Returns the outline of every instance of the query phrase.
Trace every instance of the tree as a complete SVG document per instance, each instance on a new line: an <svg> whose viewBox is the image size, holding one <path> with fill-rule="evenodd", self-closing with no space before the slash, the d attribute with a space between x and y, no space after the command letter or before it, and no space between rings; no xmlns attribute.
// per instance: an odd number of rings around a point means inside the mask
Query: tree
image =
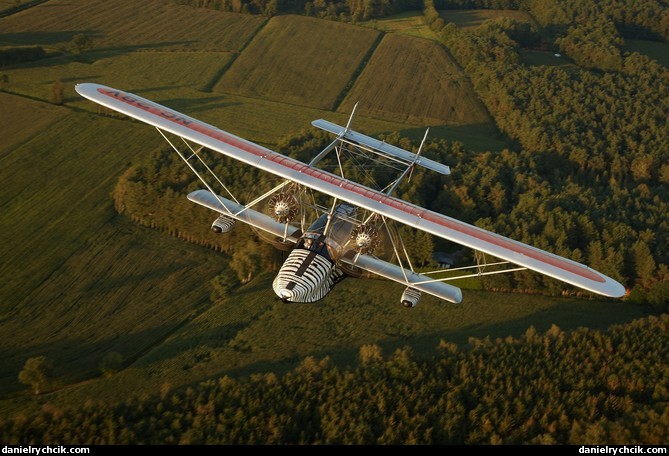
<svg viewBox="0 0 669 456"><path fill-rule="evenodd" d="M18 378L21 383L28 385L32 388L35 394L38 395L47 385L50 380L50 377L52 369L52 363L44 356L29 358L26 362L23 369L19 374Z"/></svg>
<svg viewBox="0 0 669 456"><path fill-rule="evenodd" d="M92 42L91 38L84 34L76 34L70 42L70 48L72 53L79 54L88 50L92 47Z"/></svg>
<svg viewBox="0 0 669 456"><path fill-rule="evenodd" d="M122 355L116 352L109 352L103 359L100 366L101 371L105 377L109 377L122 369L123 359Z"/></svg>
<svg viewBox="0 0 669 456"><path fill-rule="evenodd" d="M259 254L257 244L251 240L249 240L243 249L237 250L233 255L229 266L236 272L239 279L242 283L248 283L261 269L261 263L262 259Z"/></svg>
<svg viewBox="0 0 669 456"><path fill-rule="evenodd" d="M50 100L52 104L61 105L63 102L63 88L62 84L59 79L53 82L51 89L51 93Z"/></svg>
<svg viewBox="0 0 669 456"><path fill-rule="evenodd" d="M361 364L366 365L377 362L383 361L381 348L376 344L367 344L361 346L359 350L359 356Z"/></svg>
<svg viewBox="0 0 669 456"><path fill-rule="evenodd" d="M211 280L212 290L210 298L213 302L223 301L233 289L240 285L240 281L235 271L234 271L229 267L224 267L221 273Z"/></svg>

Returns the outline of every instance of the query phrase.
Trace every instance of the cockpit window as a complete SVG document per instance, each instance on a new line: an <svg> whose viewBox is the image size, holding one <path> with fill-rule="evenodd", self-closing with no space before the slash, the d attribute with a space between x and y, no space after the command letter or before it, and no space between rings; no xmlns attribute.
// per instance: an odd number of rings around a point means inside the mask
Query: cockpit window
<svg viewBox="0 0 669 456"><path fill-rule="evenodd" d="M316 231L323 232L324 229L327 223L327 214L323 214L309 226L308 231Z"/></svg>
<svg viewBox="0 0 669 456"><path fill-rule="evenodd" d="M331 260L330 254L329 254L327 246L325 242L325 237L317 233L313 233L307 232L298 242L295 248L300 248L309 250L314 252L326 258Z"/></svg>

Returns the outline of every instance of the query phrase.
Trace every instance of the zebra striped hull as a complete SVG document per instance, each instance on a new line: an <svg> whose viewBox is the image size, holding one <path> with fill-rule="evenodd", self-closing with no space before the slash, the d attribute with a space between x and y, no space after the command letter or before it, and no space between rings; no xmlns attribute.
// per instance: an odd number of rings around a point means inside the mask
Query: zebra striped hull
<svg viewBox="0 0 669 456"><path fill-rule="evenodd" d="M342 272L329 260L313 251L297 248L291 252L279 271L273 282L273 290L284 302L296 302L303 303L314 302L322 299L343 276Z"/></svg>

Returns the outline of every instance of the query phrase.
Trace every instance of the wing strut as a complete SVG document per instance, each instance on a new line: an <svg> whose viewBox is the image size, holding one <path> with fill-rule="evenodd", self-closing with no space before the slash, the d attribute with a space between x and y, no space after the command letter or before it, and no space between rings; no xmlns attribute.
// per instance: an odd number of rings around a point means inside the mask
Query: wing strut
<svg viewBox="0 0 669 456"><path fill-rule="evenodd" d="M218 196L217 192L214 191L209 184L200 174L190 162L189 160L193 156L186 158L183 154L172 142L164 133L160 128L156 127L157 130L166 141L193 172L198 178L207 188L212 195L214 195L223 208L224 208L230 216L234 213L230 210L224 202L223 199ZM192 148L189 146L194 155L196 156L202 161ZM185 142L184 138L181 139ZM207 167L208 171L210 169Z"/></svg>
<svg viewBox="0 0 669 456"><path fill-rule="evenodd" d="M387 192L387 195L391 195L396 189L399 185L402 180L409 174L409 180L414 168L420 157L421 152L424 144L427 138L429 131L429 127L425 133L418 150L412 162L408 166L405 170L398 178Z"/></svg>

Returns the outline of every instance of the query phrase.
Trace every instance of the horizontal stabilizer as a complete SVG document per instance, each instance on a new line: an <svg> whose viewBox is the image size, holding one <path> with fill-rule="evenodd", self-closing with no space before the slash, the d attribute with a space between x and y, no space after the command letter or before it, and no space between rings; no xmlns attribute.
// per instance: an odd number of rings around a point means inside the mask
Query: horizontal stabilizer
<svg viewBox="0 0 669 456"><path fill-rule="evenodd" d="M342 139L354 144L366 147L371 151L380 155L392 157L408 165L414 163L421 166L444 175L450 175L450 168L446 165L431 160L400 148L351 130L347 130L343 127L322 119L312 121L312 125L341 137Z"/></svg>

